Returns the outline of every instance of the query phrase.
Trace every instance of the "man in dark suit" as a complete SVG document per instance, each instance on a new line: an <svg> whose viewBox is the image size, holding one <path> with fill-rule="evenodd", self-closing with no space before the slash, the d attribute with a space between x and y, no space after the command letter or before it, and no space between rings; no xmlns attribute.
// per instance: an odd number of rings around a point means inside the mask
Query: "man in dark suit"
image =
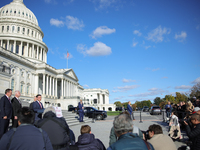
<svg viewBox="0 0 200 150"><path fill-rule="evenodd" d="M4 133L6 133L8 131L9 123L9 122L12 117L12 105L10 99L11 94L12 96L12 90L10 89L6 89L5 91L5 95L1 98L0 103L0 140Z"/></svg>
<svg viewBox="0 0 200 150"><path fill-rule="evenodd" d="M44 109L43 104L40 102L42 97L41 96L39 93L36 97L37 99L33 104L32 106L33 110L35 113L35 121L42 119L38 116L38 115L42 113L43 113Z"/></svg>
<svg viewBox="0 0 200 150"><path fill-rule="evenodd" d="M19 91L15 91L15 97L11 100L12 104L13 111L12 126L12 127L16 127L14 128L18 127L18 118L17 115L18 117L18 112L22 107L21 103L19 99L20 95L21 95Z"/></svg>

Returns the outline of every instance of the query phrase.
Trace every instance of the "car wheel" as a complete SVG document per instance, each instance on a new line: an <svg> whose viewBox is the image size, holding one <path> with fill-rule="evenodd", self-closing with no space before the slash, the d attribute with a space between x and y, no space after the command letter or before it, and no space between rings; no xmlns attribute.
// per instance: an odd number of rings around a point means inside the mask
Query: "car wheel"
<svg viewBox="0 0 200 150"><path fill-rule="evenodd" d="M102 115L97 115L97 120L102 120L103 116L102 118Z"/></svg>

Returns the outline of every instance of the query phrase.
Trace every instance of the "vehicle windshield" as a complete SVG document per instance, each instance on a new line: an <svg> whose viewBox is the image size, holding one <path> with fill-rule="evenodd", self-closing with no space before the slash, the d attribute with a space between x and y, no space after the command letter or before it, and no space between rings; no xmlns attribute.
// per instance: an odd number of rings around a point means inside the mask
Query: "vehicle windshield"
<svg viewBox="0 0 200 150"><path fill-rule="evenodd" d="M148 106L144 106L143 108L150 108Z"/></svg>
<svg viewBox="0 0 200 150"><path fill-rule="evenodd" d="M153 109L160 108L159 106L156 106L152 108L155 108Z"/></svg>
<svg viewBox="0 0 200 150"><path fill-rule="evenodd" d="M92 109L97 110L96 108L92 107L91 106Z"/></svg>

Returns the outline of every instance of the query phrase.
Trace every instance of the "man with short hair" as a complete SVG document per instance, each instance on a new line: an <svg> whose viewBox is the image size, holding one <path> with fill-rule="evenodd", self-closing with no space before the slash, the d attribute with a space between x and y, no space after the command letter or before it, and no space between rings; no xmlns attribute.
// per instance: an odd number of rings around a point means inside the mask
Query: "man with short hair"
<svg viewBox="0 0 200 150"><path fill-rule="evenodd" d="M151 143L152 144L155 150L177 150L176 146L173 141L168 135L164 135L162 129L160 125L152 124L154 125L150 125L149 128L149 132L148 130L150 139L149 141L148 139L149 143Z"/></svg>
<svg viewBox="0 0 200 150"><path fill-rule="evenodd" d="M12 117L12 105L10 99L11 94L12 96L12 90L10 89L6 89L5 91L5 95L1 98L0 103L0 140L4 133L6 133L8 131L9 123L9 122Z"/></svg>
<svg viewBox="0 0 200 150"><path fill-rule="evenodd" d="M137 134L132 133L133 129L133 122L131 118L126 114L122 114L114 118L113 124L115 132L118 138L119 139L106 150L125 150L127 149L136 150L140 149L147 150L151 148L151 150L154 150L153 146L139 137Z"/></svg>
<svg viewBox="0 0 200 150"><path fill-rule="evenodd" d="M7 133L3 135L2 139L0 141L0 146L1 150L6 150L10 149L17 150L17 149L22 150L44 150L42 149L49 150L53 150L50 140L46 132L41 129L36 128L38 127L33 126L34 118L34 112L28 107L22 107L19 111L18 117L18 121L19 127L11 129Z"/></svg>
<svg viewBox="0 0 200 150"><path fill-rule="evenodd" d="M33 110L35 113L35 121L36 121L41 119L38 115L42 113L43 113L44 109L43 104L42 105L41 100L42 96L39 94L37 95L36 96L37 100L33 103L32 108L33 106Z"/></svg>
<svg viewBox="0 0 200 150"><path fill-rule="evenodd" d="M78 138L78 142L75 144L78 146L79 150L105 150L105 146L103 144L99 139L95 139L94 133L93 135L91 132L91 127L88 125L83 125L81 128L81 134Z"/></svg>
<svg viewBox="0 0 200 150"><path fill-rule="evenodd" d="M12 126L13 127L18 127L18 117L17 117L19 109L23 108L22 107L21 103L19 99L20 95L21 95L20 92L21 91L15 91L15 97L11 100L12 104L13 111Z"/></svg>

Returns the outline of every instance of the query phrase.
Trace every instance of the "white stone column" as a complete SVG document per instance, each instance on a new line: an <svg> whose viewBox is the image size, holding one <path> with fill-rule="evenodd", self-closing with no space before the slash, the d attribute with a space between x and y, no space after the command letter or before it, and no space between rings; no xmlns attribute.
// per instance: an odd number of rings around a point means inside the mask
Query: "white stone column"
<svg viewBox="0 0 200 150"><path fill-rule="evenodd" d="M21 40L21 44L19 46L19 54L21 57L22 53L22 44L23 44Z"/></svg>
<svg viewBox="0 0 200 150"><path fill-rule="evenodd" d="M57 77L55 80L55 95L57 98Z"/></svg>
<svg viewBox="0 0 200 150"><path fill-rule="evenodd" d="M52 88L51 83L52 85L51 81L52 77L50 75L49 77L49 81L50 79L49 86L50 87L49 90L50 90L49 94L51 97L52 93Z"/></svg>
<svg viewBox="0 0 200 150"><path fill-rule="evenodd" d="M37 45L37 59L39 59L39 47Z"/></svg>
<svg viewBox="0 0 200 150"><path fill-rule="evenodd" d="M16 53L16 40L14 40L13 54L14 53ZM2 42L3 44L3 39Z"/></svg>
<svg viewBox="0 0 200 150"><path fill-rule="evenodd" d="M63 77L61 80L61 100L63 97Z"/></svg>
<svg viewBox="0 0 200 150"><path fill-rule="evenodd" d="M34 44L32 44L32 58L35 58L35 55Z"/></svg>
<svg viewBox="0 0 200 150"><path fill-rule="evenodd" d="M49 83L48 80L48 76L47 74L47 78L46 89L46 95L49 95L49 91L48 88L49 90L48 83Z"/></svg>
<svg viewBox="0 0 200 150"><path fill-rule="evenodd" d="M7 40L7 50L11 51L10 50L9 48L10 48L9 44L9 40Z"/></svg>
<svg viewBox="0 0 200 150"><path fill-rule="evenodd" d="M64 79L64 88L63 97L67 96L66 95L66 91L65 93L66 87L66 81Z"/></svg>
<svg viewBox="0 0 200 150"><path fill-rule="evenodd" d="M28 57L29 50L28 46L29 48L29 43L27 41L26 52L24 49L25 57Z"/></svg>
<svg viewBox="0 0 200 150"><path fill-rule="evenodd" d="M0 44L1 47L3 47L3 40L0 40L1 43Z"/></svg>
<svg viewBox="0 0 200 150"><path fill-rule="evenodd" d="M47 75L43 74L43 95L45 95L45 76Z"/></svg>
<svg viewBox="0 0 200 150"><path fill-rule="evenodd" d="M52 94L54 98L55 94L55 85L54 76L52 80L53 84L52 86L53 88L53 93Z"/></svg>
<svg viewBox="0 0 200 150"><path fill-rule="evenodd" d="M38 90L39 80L39 75L37 74L35 74L35 94L37 95L38 94Z"/></svg>

